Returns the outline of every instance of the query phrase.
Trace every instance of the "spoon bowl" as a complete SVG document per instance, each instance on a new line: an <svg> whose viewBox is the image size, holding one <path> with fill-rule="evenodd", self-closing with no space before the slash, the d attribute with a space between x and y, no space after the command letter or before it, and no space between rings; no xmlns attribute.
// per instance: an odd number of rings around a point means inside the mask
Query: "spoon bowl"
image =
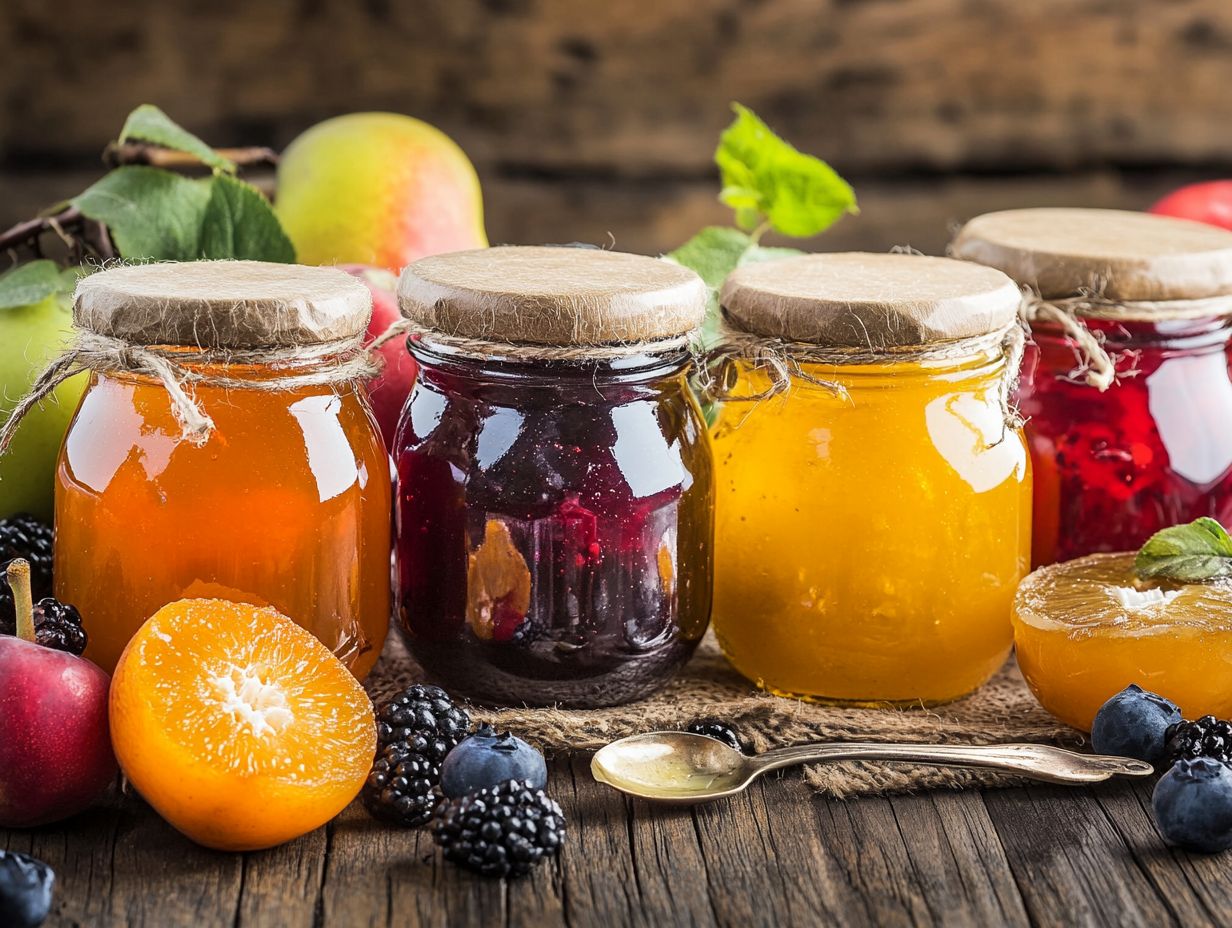
<svg viewBox="0 0 1232 928"><path fill-rule="evenodd" d="M1114 776L1147 776L1154 772L1151 764L1131 758L1085 754L1041 744L954 745L935 744L839 743L791 746L749 757L712 737L675 731L633 735L608 744L593 756L591 767L594 778L632 796L665 803L688 804L711 801L737 794L765 772L804 763L849 760L869 760L994 769L1053 783L1078 784L1100 782Z"/></svg>
<svg viewBox="0 0 1232 928"><path fill-rule="evenodd" d="M654 800L687 804L719 798L741 792L759 773L749 758L722 742L704 735L682 732L656 732L627 737L607 745L594 755L591 766L594 778L631 795Z"/></svg>

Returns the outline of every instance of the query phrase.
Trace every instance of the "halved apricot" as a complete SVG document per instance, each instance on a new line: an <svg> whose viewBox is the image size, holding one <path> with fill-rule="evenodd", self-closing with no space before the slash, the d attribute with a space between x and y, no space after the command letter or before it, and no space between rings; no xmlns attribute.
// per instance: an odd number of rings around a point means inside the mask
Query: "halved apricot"
<svg viewBox="0 0 1232 928"><path fill-rule="evenodd" d="M160 609L132 638L115 669L110 694L110 722L116 757L131 783L170 824L198 843L223 850L253 850L285 842L319 827L340 812L360 791L375 754L376 730L372 706L364 690L342 663L311 634L275 610L220 600L179 600Z"/></svg>

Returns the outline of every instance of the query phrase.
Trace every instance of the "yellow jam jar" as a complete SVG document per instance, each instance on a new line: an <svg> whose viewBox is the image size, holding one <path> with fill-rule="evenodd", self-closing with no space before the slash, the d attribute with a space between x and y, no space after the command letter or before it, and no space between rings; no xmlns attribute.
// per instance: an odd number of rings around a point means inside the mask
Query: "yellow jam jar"
<svg viewBox="0 0 1232 928"><path fill-rule="evenodd" d="M758 686L781 695L844 704L938 704L968 694L1001 668L1012 646L1011 611L1015 588L1029 568L1032 478L1021 426L1008 400L1022 353L1018 288L1000 271L958 261L914 255L849 253L805 256L740 268L725 282L721 297L727 339L718 371L712 367L711 390L723 402L712 433L716 466L716 580L713 625L730 663Z"/></svg>

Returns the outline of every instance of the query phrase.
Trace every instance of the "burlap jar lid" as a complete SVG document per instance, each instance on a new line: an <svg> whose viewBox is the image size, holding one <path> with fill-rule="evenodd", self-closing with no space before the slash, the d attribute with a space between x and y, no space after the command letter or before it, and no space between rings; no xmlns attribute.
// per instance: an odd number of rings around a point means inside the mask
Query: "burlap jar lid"
<svg viewBox="0 0 1232 928"><path fill-rule="evenodd" d="M952 341L998 333L1014 323L1021 297L1018 287L1000 271L950 259L907 254L838 253L808 255L740 267L725 280L720 299L728 322L752 334L829 347L879 350Z"/></svg>
<svg viewBox="0 0 1232 928"><path fill-rule="evenodd" d="M403 315L413 326L457 338L539 346L601 346L650 342L688 335L701 324L707 301L707 287L693 271L650 257L586 248L535 246L503 246L423 258L404 269L399 286L399 301Z"/></svg>
<svg viewBox="0 0 1232 928"><path fill-rule="evenodd" d="M1000 269L1047 300L1094 294L1108 300L1155 301L1199 299L1232 294L1232 232L1197 222L1130 211L1069 208L1033 208L988 213L972 219L959 232L951 248L953 256Z"/></svg>
<svg viewBox="0 0 1232 928"><path fill-rule="evenodd" d="M371 296L365 284L338 269L246 261L202 261L179 263L155 263L111 268L85 277L78 283L74 305L74 322L84 330L138 345L193 346L206 349L239 349L309 346L356 338L366 330L371 314Z"/></svg>

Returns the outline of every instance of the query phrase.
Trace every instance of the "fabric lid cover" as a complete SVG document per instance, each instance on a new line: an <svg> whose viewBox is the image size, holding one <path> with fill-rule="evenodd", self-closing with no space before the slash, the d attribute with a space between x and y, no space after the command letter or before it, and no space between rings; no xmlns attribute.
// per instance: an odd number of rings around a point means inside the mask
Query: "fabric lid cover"
<svg viewBox="0 0 1232 928"><path fill-rule="evenodd" d="M338 269L248 261L200 261L156 263L116 267L84 277L77 285L73 314L76 325L92 332L142 345L190 346L208 349L241 349L316 345L356 337L366 330L371 314L371 296L365 284Z"/></svg>
<svg viewBox="0 0 1232 928"><path fill-rule="evenodd" d="M740 267L726 279L720 300L731 323L754 334L832 347L880 350L956 340L999 332L1015 321L1021 297L1019 289L1004 273L952 259L907 254L837 253L807 255Z"/></svg>
<svg viewBox="0 0 1232 928"><path fill-rule="evenodd" d="M951 248L953 256L1000 269L1047 300L1092 294L1108 299L1127 301L1159 301L1197 299L1232 294L1232 232L1198 222L1131 211L1069 208L1036 208L994 212L975 217L960 230Z"/></svg>
<svg viewBox="0 0 1232 928"><path fill-rule="evenodd" d="M538 246L503 246L423 258L404 269L399 286L399 301L403 315L418 326L437 330L449 336L534 345L565 346L593 346L651 341L686 335L697 328L704 317L708 290L693 271L660 259L589 248Z"/></svg>

